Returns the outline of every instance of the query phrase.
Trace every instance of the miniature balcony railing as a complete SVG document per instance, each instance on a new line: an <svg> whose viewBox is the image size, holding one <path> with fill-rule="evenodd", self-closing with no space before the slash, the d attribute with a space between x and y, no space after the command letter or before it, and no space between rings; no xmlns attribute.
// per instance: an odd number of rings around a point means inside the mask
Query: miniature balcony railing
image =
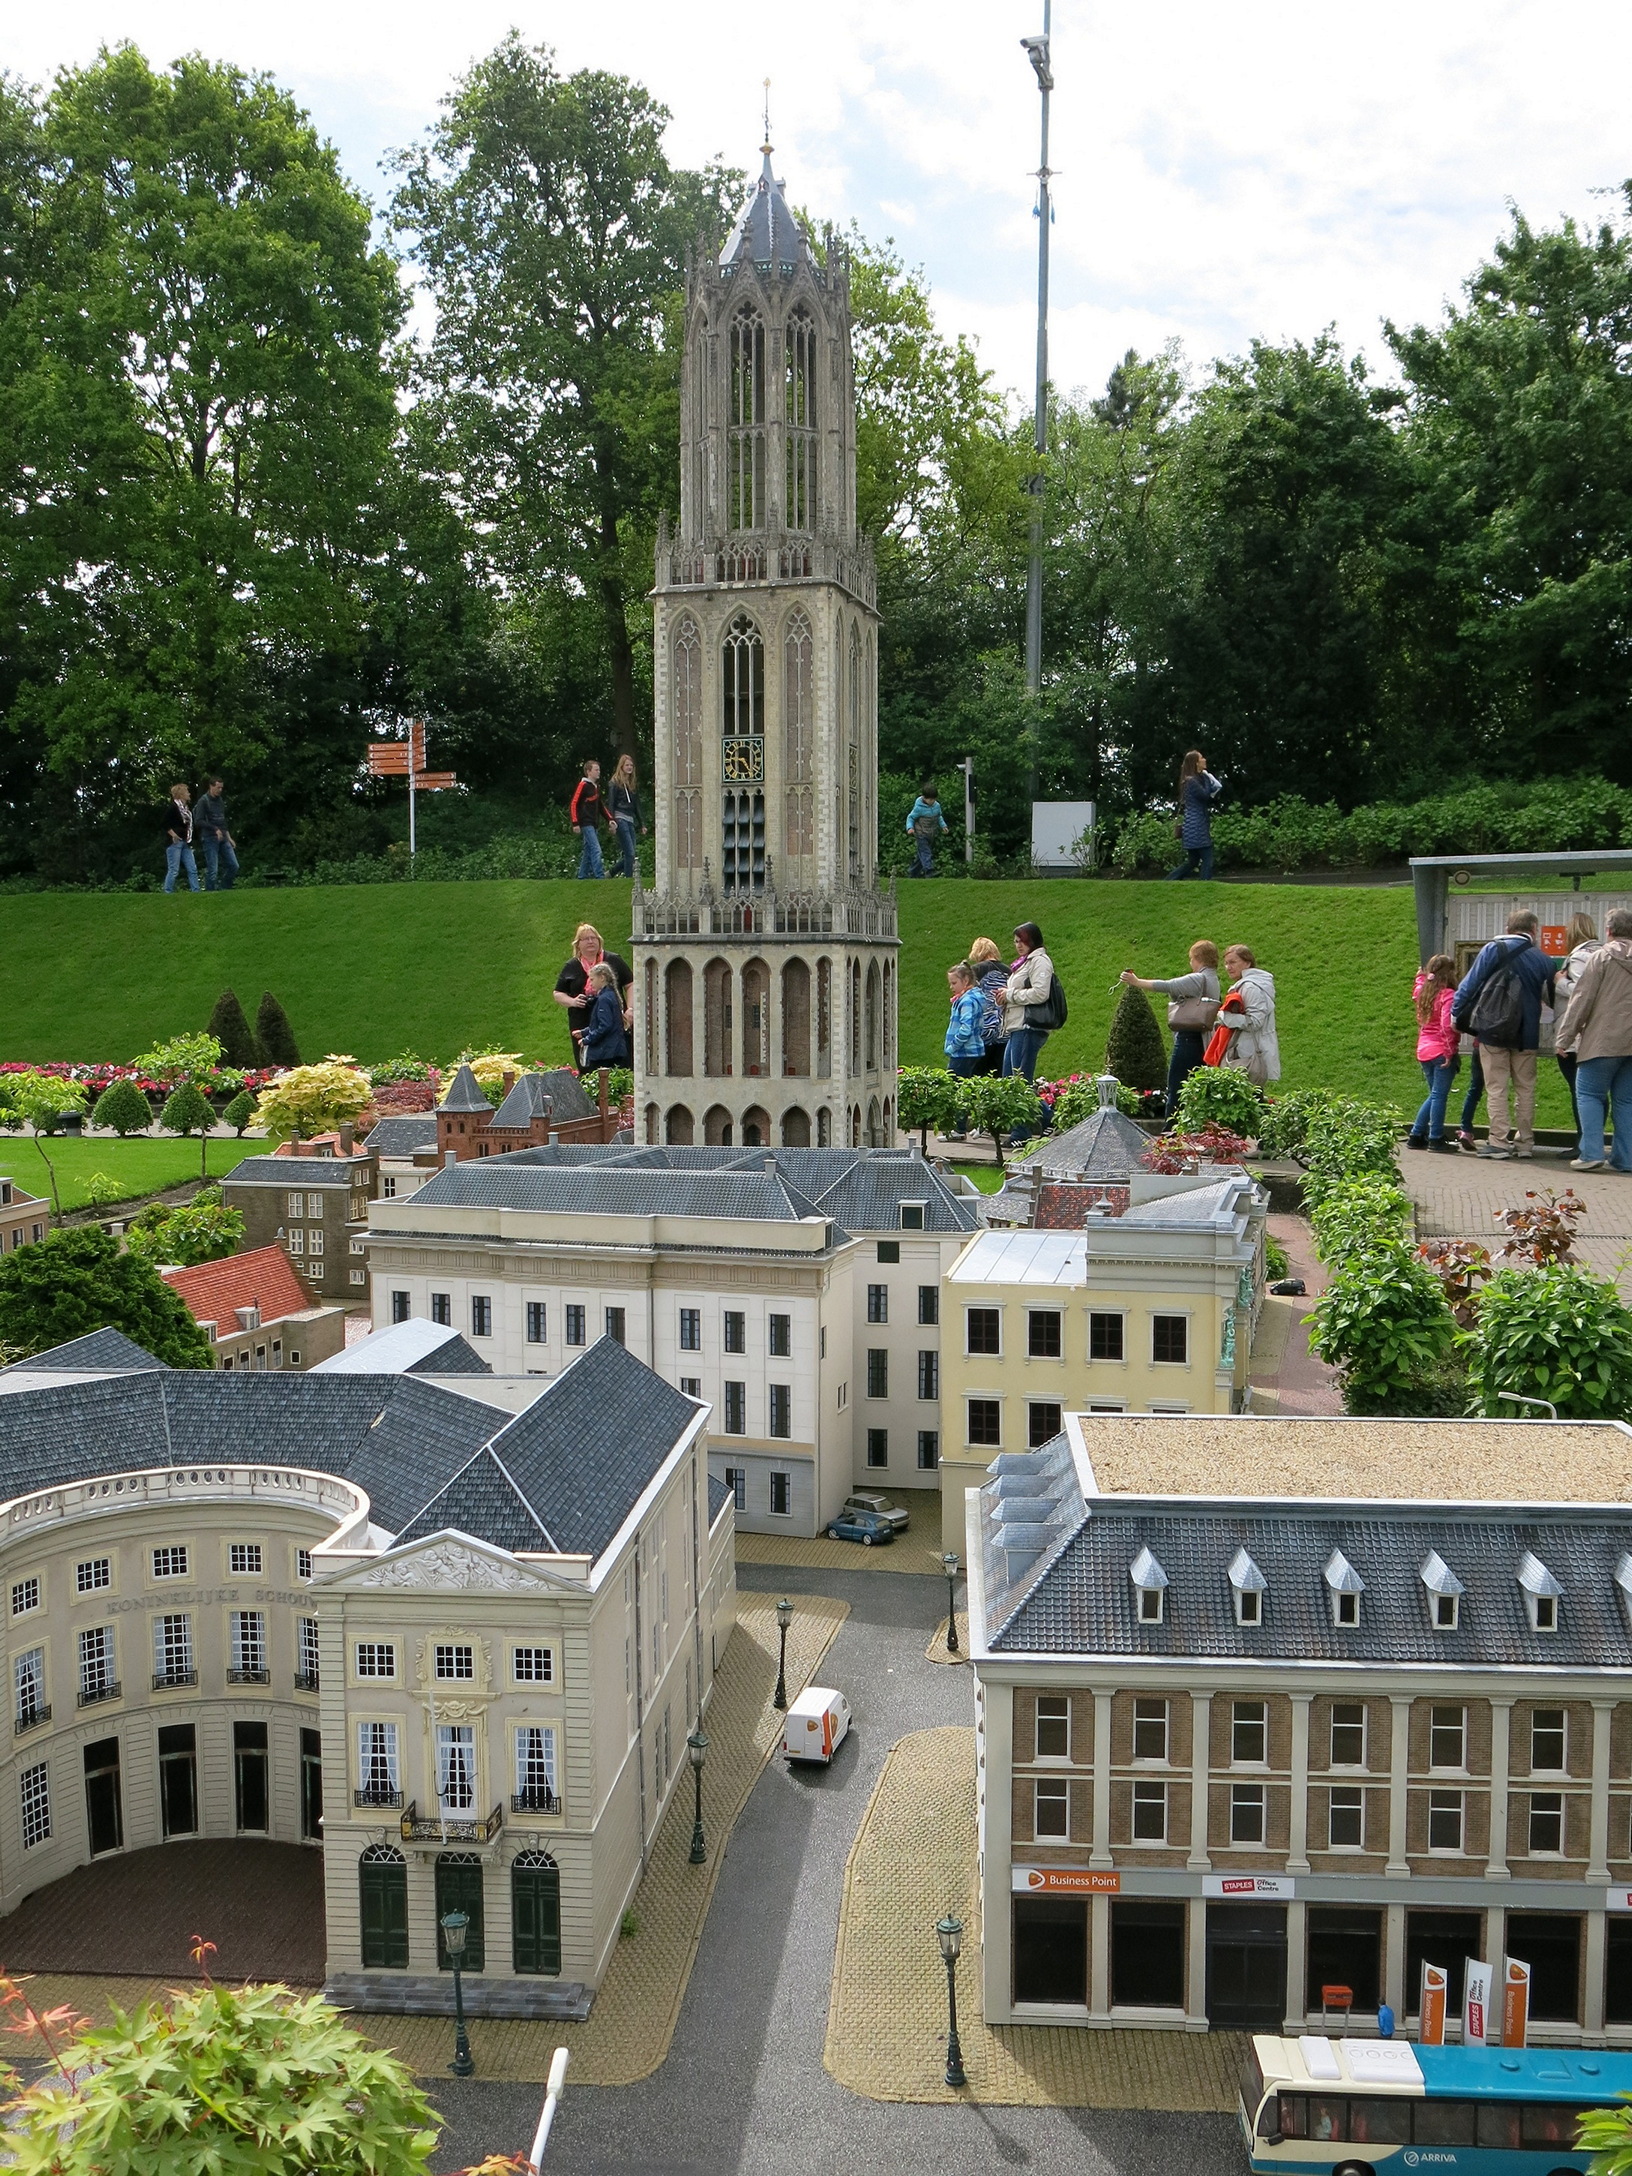
<svg viewBox="0 0 1632 2176"><path fill-rule="evenodd" d="M561 1814L562 1806L560 1797L544 1785L533 1785L525 1787L511 1796L510 1809L512 1813L540 1813L553 1816Z"/></svg>
<svg viewBox="0 0 1632 2176"><path fill-rule="evenodd" d="M79 1691L77 1705L82 1708L120 1697L122 1693L122 1684L117 1679L85 1686Z"/></svg>
<svg viewBox="0 0 1632 2176"><path fill-rule="evenodd" d="M403 1795L400 1789L390 1785L370 1784L354 1791L353 1802L355 1807L379 1807L394 1810L400 1809L403 1804Z"/></svg>
<svg viewBox="0 0 1632 2176"><path fill-rule="evenodd" d="M316 1669L296 1671L294 1678L294 1690L316 1694L319 1690L319 1673Z"/></svg>
<svg viewBox="0 0 1632 2176"><path fill-rule="evenodd" d="M154 1672L152 1680L153 1690L186 1687L195 1687L197 1683L197 1669L170 1669L160 1672Z"/></svg>
<svg viewBox="0 0 1632 2176"><path fill-rule="evenodd" d="M503 1828L504 1806L497 1804L485 1819L469 1819L460 1814L442 1814L439 1810L428 1817L420 1815L416 1802L410 1802L402 1817L400 1830L403 1841L489 1844Z"/></svg>
<svg viewBox="0 0 1632 2176"><path fill-rule="evenodd" d="M270 1683L270 1672L264 1668L234 1667L227 1671L227 1682L233 1685L266 1684Z"/></svg>
<svg viewBox="0 0 1632 2176"><path fill-rule="evenodd" d="M49 1703L36 1705L17 1715L14 1724L14 1736L19 1736L51 1720L52 1709Z"/></svg>

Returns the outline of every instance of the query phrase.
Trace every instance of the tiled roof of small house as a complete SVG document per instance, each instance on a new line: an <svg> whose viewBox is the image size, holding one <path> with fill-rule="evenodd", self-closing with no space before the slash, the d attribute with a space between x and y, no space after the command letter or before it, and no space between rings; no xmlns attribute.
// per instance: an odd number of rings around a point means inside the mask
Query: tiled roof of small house
<svg viewBox="0 0 1632 2176"><path fill-rule="evenodd" d="M257 1306L262 1324L310 1310L314 1303L311 1291L297 1279L283 1250L273 1244L219 1260L162 1271L166 1280L183 1297L195 1322L213 1322L230 1332L238 1310Z"/></svg>

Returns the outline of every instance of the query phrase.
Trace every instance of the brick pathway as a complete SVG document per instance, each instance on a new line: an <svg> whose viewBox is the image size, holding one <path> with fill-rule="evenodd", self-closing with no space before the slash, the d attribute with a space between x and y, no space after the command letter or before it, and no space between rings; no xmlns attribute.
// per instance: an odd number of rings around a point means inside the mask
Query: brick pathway
<svg viewBox="0 0 1632 2176"><path fill-rule="evenodd" d="M217 1944L210 1975L221 1980L280 1980L311 1988L322 1984L325 1942L321 1853L309 1847L241 1838L172 1843L98 1859L29 1896L0 1923L0 1960L6 1970L68 1974L105 1974L132 1978L195 1979L199 1976L190 1954L195 1933Z"/></svg>
<svg viewBox="0 0 1632 2176"><path fill-rule="evenodd" d="M647 1872L633 1901L639 1932L617 1944L589 2018L581 2024L475 2019L468 2028L478 2077L488 2081L542 2082L557 2045L571 2049L570 2080L579 2085L629 2085L656 2070L666 2056L733 1825L780 1738L782 1717L770 1704L776 1676L777 1634L774 1597L744 1591L739 1597L738 1628L726 1651L704 1722L710 1748L704 1774L703 1811L709 1858L700 1869L688 1863L694 1809L688 1781L676 1795L653 1843ZM787 1675L790 1697L810 1681L849 1612L848 1605L828 1596L794 1595L795 1613L788 1640ZM418 2074L440 2078L450 2057L452 2028L446 2019L355 2015L357 2029L399 2054Z"/></svg>
<svg viewBox="0 0 1632 2176"><path fill-rule="evenodd" d="M1206 2112L1232 2108L1244 2042L1240 2035L1026 2026L987 2027L978 2014L979 1939L973 1729L940 1727L900 1739L885 1765L849 1859L841 1912L824 2058L828 2071L850 2090L874 2100ZM959 1969L959 2027L968 2086L961 2093L945 2086L945 1980L924 1968L925 1940L939 1918L949 1911L964 1920L964 1959Z"/></svg>
<svg viewBox="0 0 1632 2176"><path fill-rule="evenodd" d="M1307 1289L1305 1297L1265 1296L1250 1362L1253 1412L1305 1416L1341 1414L1343 1407L1335 1372L1309 1352L1309 1330L1304 1319L1328 1280L1315 1252L1311 1229L1301 1217L1273 1214L1267 1220L1268 1231L1287 1251L1290 1275L1304 1279Z"/></svg>
<svg viewBox="0 0 1632 2176"><path fill-rule="evenodd" d="M1624 1297L1632 1301L1632 1177L1570 1171L1567 1158L1540 1156L1528 1163L1463 1156L1455 1159L1405 1151L1399 1157L1404 1186L1416 1206L1419 1235L1471 1237L1494 1249L1502 1235L1496 1215L1521 1203L1525 1192L1572 1189L1587 1205L1587 1213L1578 1226L1577 1256L1598 1273L1615 1281Z"/></svg>

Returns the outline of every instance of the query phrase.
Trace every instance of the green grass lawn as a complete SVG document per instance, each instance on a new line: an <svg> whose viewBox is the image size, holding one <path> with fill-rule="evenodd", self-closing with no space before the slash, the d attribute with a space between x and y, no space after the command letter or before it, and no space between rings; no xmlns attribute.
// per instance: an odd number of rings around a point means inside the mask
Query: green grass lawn
<svg viewBox="0 0 1632 2176"><path fill-rule="evenodd" d="M304 1056L340 1051L374 1061L406 1047L443 1059L468 1044L495 1042L559 1063L568 1057L566 1029L550 993L579 918L592 915L615 950L629 932L629 886L613 879L314 888L172 895L20 895L0 901L0 1057L22 1059L126 1059L165 1035L203 1025L220 990L231 984L251 1014L266 987L283 999ZM1067 988L1071 1020L1044 1050L1045 1074L1091 1069L1101 1063L1118 970L1178 974L1192 938L1247 942L1275 978L1286 1086L1326 1085L1415 1107L1421 1095L1410 990L1417 954L1410 888L1056 881L926 882L901 887L901 1049L904 1062L938 1062L946 1017L945 969L982 933L1006 950L1016 921L1037 919ZM1552 1125L1568 1116L1557 1068L1543 1060L1539 1120Z"/></svg>
<svg viewBox="0 0 1632 2176"><path fill-rule="evenodd" d="M63 1209L70 1210L88 1203L87 1182L99 1172L119 1182L123 1199L164 1189L200 1175L198 1139L96 1137L89 1139L55 1138L45 1144L56 1168ZM0 1134L0 1174L14 1180L23 1190L50 1200L50 1181L43 1161L30 1136ZM208 1144L209 1172L217 1178L232 1169L248 1155L262 1153L265 1143L214 1138Z"/></svg>

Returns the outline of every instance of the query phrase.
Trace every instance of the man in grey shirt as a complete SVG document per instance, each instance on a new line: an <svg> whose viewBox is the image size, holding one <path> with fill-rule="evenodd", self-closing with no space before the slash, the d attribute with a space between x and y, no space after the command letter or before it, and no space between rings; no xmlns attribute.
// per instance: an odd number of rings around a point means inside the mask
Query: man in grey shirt
<svg viewBox="0 0 1632 2176"><path fill-rule="evenodd" d="M1189 949L1190 973L1170 979L1144 979L1129 970L1122 971L1120 982L1168 995L1168 1022L1174 1036L1166 1092L1166 1113L1172 1119L1185 1078L1203 1062L1206 1039L1215 1023L1220 1002L1219 955L1215 943L1201 939Z"/></svg>
<svg viewBox="0 0 1632 2176"><path fill-rule="evenodd" d="M221 778L212 778L208 784L208 790L197 802L194 812L194 833L203 850L206 867L206 890L230 889L240 868L228 825Z"/></svg>

